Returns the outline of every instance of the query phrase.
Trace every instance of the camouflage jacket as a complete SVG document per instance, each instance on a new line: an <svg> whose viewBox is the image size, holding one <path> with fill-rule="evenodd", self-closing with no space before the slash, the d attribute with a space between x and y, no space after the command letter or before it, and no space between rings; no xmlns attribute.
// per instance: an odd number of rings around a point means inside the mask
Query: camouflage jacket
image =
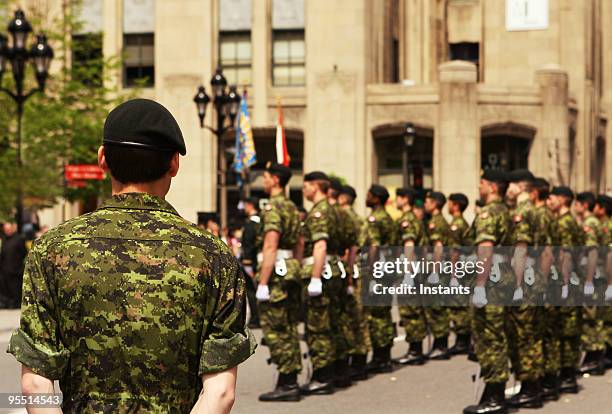
<svg viewBox="0 0 612 414"><path fill-rule="evenodd" d="M245 325L245 281L237 261L223 242L184 219L164 200L150 195L133 193L114 196L94 212L66 222L47 233L35 243L28 257L24 277L23 302L20 326L12 335L8 351L20 362L36 373L50 379L58 379L64 396L63 413L111 412L116 413L188 413L198 397L201 386L201 375L222 371L236 366L253 354L257 343Z"/></svg>
<svg viewBox="0 0 612 414"><path fill-rule="evenodd" d="M401 245L403 245L407 241L413 241L416 246L423 246L427 244L427 235L424 229L423 222L417 218L411 210L405 211L397 222L399 235L398 238Z"/></svg>
<svg viewBox="0 0 612 414"><path fill-rule="evenodd" d="M553 238L553 245L565 248L570 248L580 246L582 243L582 236L580 227L569 211L559 216L554 223Z"/></svg>
<svg viewBox="0 0 612 414"><path fill-rule="evenodd" d="M450 228L448 223L444 217L440 212L436 214L432 215L427 225L428 229L428 236L429 244L433 246L436 242L440 242L444 246L448 246L450 242L451 234Z"/></svg>
<svg viewBox="0 0 612 414"><path fill-rule="evenodd" d="M364 246L391 246L395 238L396 231L393 219L392 219L383 206L377 206L371 213L366 222L364 242Z"/></svg>
<svg viewBox="0 0 612 414"><path fill-rule="evenodd" d="M452 218L449 229L450 231L450 236L449 247L460 247L471 246L473 242L472 232L470 227L464 217L461 215Z"/></svg>
<svg viewBox="0 0 612 414"><path fill-rule="evenodd" d="M300 223L298 210L294 203L283 194L279 194L271 197L261 213L261 221L257 241L258 250L261 250L263 246L263 239L266 233L270 231L277 231L280 235L278 248L291 250L297 242L300 234L301 223Z"/></svg>
<svg viewBox="0 0 612 414"><path fill-rule="evenodd" d="M611 248L612 248L612 217L608 217L605 224L604 230L607 236L607 246Z"/></svg>
<svg viewBox="0 0 612 414"><path fill-rule="evenodd" d="M551 246L553 243L554 224L555 218L552 212L545 204L535 209L535 230L533 244L538 247L547 246Z"/></svg>
<svg viewBox="0 0 612 414"><path fill-rule="evenodd" d="M357 236L357 245L359 246L363 245L364 235L364 221L354 210L351 205L350 207L344 209L352 220L354 225Z"/></svg>
<svg viewBox="0 0 612 414"><path fill-rule="evenodd" d="M339 229L339 252L342 256L345 251L353 246L357 245L359 236L354 220L346 210L342 209L340 205L337 203L331 206L336 213Z"/></svg>
<svg viewBox="0 0 612 414"><path fill-rule="evenodd" d="M600 221L594 214L590 214L584 221L582 224L584 246L589 247L597 247L602 246L606 244L606 236L602 229L602 226Z"/></svg>
<svg viewBox="0 0 612 414"><path fill-rule="evenodd" d="M337 215L326 199L322 199L314 205L307 215L303 229L304 243L304 257L312 256L314 243L320 240L327 240L327 254L337 254L339 251Z"/></svg>
<svg viewBox="0 0 612 414"><path fill-rule="evenodd" d="M525 243L528 245L533 245L536 226L536 215L534 206L530 200L524 200L526 201L519 202L515 208L510 212L512 219L512 225L510 233L509 243L512 245L516 245L518 243Z"/></svg>
<svg viewBox="0 0 612 414"><path fill-rule="evenodd" d="M511 219L507 207L503 204L501 200L494 200L483 207L474 222L475 236L474 244L478 245L483 242L488 241L497 246L502 246L507 245L511 228Z"/></svg>

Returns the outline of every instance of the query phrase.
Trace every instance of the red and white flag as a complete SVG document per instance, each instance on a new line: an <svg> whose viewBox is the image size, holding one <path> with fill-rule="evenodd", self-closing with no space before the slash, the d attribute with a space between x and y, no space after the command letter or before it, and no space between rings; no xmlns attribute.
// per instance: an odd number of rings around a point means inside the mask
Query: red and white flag
<svg viewBox="0 0 612 414"><path fill-rule="evenodd" d="M277 163L282 165L289 166L290 162L290 158L288 152L286 140L283 123L283 116L282 107L279 99L277 100L278 114L278 118L276 130L276 145Z"/></svg>

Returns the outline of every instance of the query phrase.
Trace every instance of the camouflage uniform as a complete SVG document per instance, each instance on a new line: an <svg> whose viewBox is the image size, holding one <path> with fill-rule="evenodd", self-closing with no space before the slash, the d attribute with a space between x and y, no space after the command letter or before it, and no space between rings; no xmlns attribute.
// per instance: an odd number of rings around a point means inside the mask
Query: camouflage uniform
<svg viewBox="0 0 612 414"><path fill-rule="evenodd" d="M441 306L430 306L425 309L429 329L434 338L443 338L448 337L450 329L449 322L449 316L448 309ZM441 242L444 247L448 247L450 240L450 228L447 222L441 213L432 215L428 224L428 238L430 246L434 246L436 242ZM441 283L444 275L440 274Z"/></svg>
<svg viewBox="0 0 612 414"><path fill-rule="evenodd" d="M543 376L542 334L540 327L540 309L532 304L523 303L518 306L509 307L507 311L508 317L507 329L510 357L516 378L521 381L535 381ZM522 242L533 248L537 224L535 208L529 199L518 203L516 207L512 212L512 224L509 242L514 246ZM525 299L531 300L535 289L540 284L534 281L530 284L525 268L525 277L522 286L525 292ZM541 278L540 274L536 274L534 279ZM535 266L530 270L535 272Z"/></svg>
<svg viewBox="0 0 612 414"><path fill-rule="evenodd" d="M300 311L301 286L300 265L296 259L284 259L287 274L279 275L275 267L268 283L270 294L270 301L259 302L261 324L266 345L270 348L271 362L277 365L279 373L287 374L301 371L301 357L298 330ZM292 250L297 242L300 228L299 215L297 206L282 193L271 198L262 212L257 243L260 250L263 246L263 240L267 232L274 231L279 233L279 240L278 249L287 250ZM279 271L284 274L283 263L279 263Z"/></svg>
<svg viewBox="0 0 612 414"><path fill-rule="evenodd" d="M469 225L463 216L459 215L452 218L449 228L449 247L458 248L464 248L472 245L473 241L472 231ZM470 327L469 308L466 306L453 306L449 308L449 320L452 322L454 331L456 335L470 335Z"/></svg>
<svg viewBox="0 0 612 414"><path fill-rule="evenodd" d="M388 246L393 242L395 230L394 223L392 219L383 206L377 206L371 213L367 220L365 230L365 244L366 249L371 246L377 247ZM368 321L371 340L373 348L382 348L392 346L394 335L394 328L390 306L374 306L369 308Z"/></svg>
<svg viewBox="0 0 612 414"><path fill-rule="evenodd" d="M342 292L343 283L336 260L328 263L332 271L332 277L328 279L321 277L323 285L322 295L310 297L305 291L306 303L306 338L313 367L316 370L330 366L337 360L348 358L349 343L343 335L341 320L341 307L338 302L339 298L346 292ZM327 240L327 255L330 256L338 253L339 249L338 218L332 207L325 198L315 204L306 217L304 228L304 257L312 257L314 243L320 240ZM312 272L312 264L302 266L302 277L307 288Z"/></svg>
<svg viewBox="0 0 612 414"><path fill-rule="evenodd" d="M492 304L479 308L474 308L471 326L476 355L481 367L481 375L486 383L503 383L507 381L509 376L508 369L508 346L505 326L506 312L503 306ZM483 207L480 213L475 219L474 226L476 234L474 242L476 246L487 240L497 246L503 246L507 241L510 232L511 222L507 207L499 200L494 200ZM511 274L505 272L497 284L515 284ZM492 286L489 280L486 287ZM486 289L488 295L490 289Z"/></svg>
<svg viewBox="0 0 612 414"><path fill-rule="evenodd" d="M185 220L163 199L149 195L132 193L114 196L96 211L66 222L47 233L35 242L26 264L20 328L12 336L8 350L19 362L46 378L60 381L64 413L182 413L189 412L199 397L202 375L223 371L238 365L254 352L256 345L253 337L245 325L245 280L237 261L222 241Z"/></svg>

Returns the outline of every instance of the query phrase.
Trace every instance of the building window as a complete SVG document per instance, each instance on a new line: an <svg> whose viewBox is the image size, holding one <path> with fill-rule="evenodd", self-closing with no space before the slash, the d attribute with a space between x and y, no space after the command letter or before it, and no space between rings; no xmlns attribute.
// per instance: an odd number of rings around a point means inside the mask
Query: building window
<svg viewBox="0 0 612 414"><path fill-rule="evenodd" d="M72 63L71 68L72 78L77 81L82 83L87 86L98 87L102 85L103 65L102 42L102 33L88 33L86 34L76 34L72 36Z"/></svg>
<svg viewBox="0 0 612 414"><path fill-rule="evenodd" d="M154 60L154 33L147 33L143 34L124 34L124 87L132 87L136 86L149 87L154 86L155 79Z"/></svg>
<svg viewBox="0 0 612 414"><path fill-rule="evenodd" d="M473 42L461 42L459 43L451 43L449 46L449 56L450 60L460 60L467 61L471 62L475 64L477 68L477 73L479 77L479 43Z"/></svg>
<svg viewBox="0 0 612 414"><path fill-rule="evenodd" d="M274 30L273 35L273 55L272 70L273 86L301 86L305 85L305 51L304 30Z"/></svg>
<svg viewBox="0 0 612 414"><path fill-rule="evenodd" d="M251 65L252 61L251 52L251 45L250 32L221 32L219 40L219 50L220 64L223 70L223 73L229 84L233 84L243 86L251 85L252 75Z"/></svg>

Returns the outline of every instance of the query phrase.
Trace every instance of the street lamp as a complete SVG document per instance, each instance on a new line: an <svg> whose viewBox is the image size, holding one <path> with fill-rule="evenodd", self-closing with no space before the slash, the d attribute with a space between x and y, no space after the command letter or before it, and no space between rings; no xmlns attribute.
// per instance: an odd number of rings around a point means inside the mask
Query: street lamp
<svg viewBox="0 0 612 414"><path fill-rule="evenodd" d="M222 228L227 226L227 195L225 190L226 184L226 176L225 161L223 155L223 137L226 132L234 126L239 109L241 98L238 93L235 85L230 86L226 92L227 81L222 72L221 68L218 66L210 82L213 96L213 105L217 115L217 119L215 127L210 127L204 124L207 111L207 106L211 99L207 94L204 86L200 86L194 98L201 128L205 128L212 132L216 137L217 141L217 210L220 214ZM228 118L229 124L225 125Z"/></svg>
<svg viewBox="0 0 612 414"><path fill-rule="evenodd" d="M403 137L404 144L403 151L402 163L403 171L403 184L404 188L409 186L409 173L408 169L409 151L413 145L415 140L416 135L416 131L412 123L406 123L404 130Z"/></svg>
<svg viewBox="0 0 612 414"><path fill-rule="evenodd" d="M9 48L9 42L5 35L0 34L0 91L4 92L15 102L17 109L17 124L16 139L17 155L16 160L18 168L22 167L21 143L22 137L22 120L25 102L34 94L38 92L44 92L45 86L49 71L49 67L54 55L53 50L48 44L46 36L42 34L37 35L37 40L30 50L27 49L27 39L32 30L31 26L22 10L17 10L8 27L8 31L11 35L12 43ZM24 94L24 80L28 59L32 62L38 86ZM1 82L8 62L11 66L15 87L15 91L2 87ZM20 231L23 223L23 195L19 189L17 204L17 221Z"/></svg>

